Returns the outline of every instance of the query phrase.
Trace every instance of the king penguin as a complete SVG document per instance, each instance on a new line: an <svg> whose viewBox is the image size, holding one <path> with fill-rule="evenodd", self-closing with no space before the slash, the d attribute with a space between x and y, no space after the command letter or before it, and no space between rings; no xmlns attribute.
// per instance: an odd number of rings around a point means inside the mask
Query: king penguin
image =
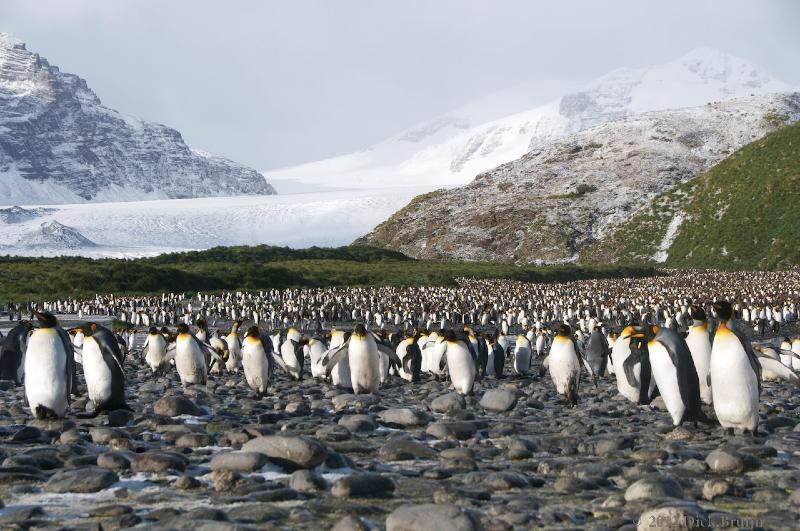
<svg viewBox="0 0 800 531"><path fill-rule="evenodd" d="M205 384L207 381L207 371L206 356L212 353L206 353L208 347L197 339L190 331L188 326L184 323L177 324L177 337L174 344L170 346L170 350L174 350L175 365L180 377L182 383L184 387L191 384Z"/></svg>
<svg viewBox="0 0 800 531"><path fill-rule="evenodd" d="M238 372L241 359L241 343L238 336L238 330L242 323L242 320L235 320L232 325L230 333L224 337L224 339L228 347L228 358L226 362L226 368L228 372Z"/></svg>
<svg viewBox="0 0 800 531"><path fill-rule="evenodd" d="M722 300L712 304L720 322L713 340L711 353L709 375L714 409L718 420L728 435L732 435L734 428L750 431L754 436L757 432L759 420L759 398L761 390L761 367L749 341L735 327L733 320L733 309L729 301Z"/></svg>
<svg viewBox="0 0 800 531"><path fill-rule="evenodd" d="M578 387L580 379L581 361L586 366L589 373L593 375L591 368L582 358L569 325L561 323L553 340L546 362L552 380L558 393L564 395L569 402L570 407L575 407L578 402Z"/></svg>
<svg viewBox="0 0 800 531"><path fill-rule="evenodd" d="M145 339L142 353L145 361L150 368L153 374L166 375L170 367L169 358L167 355L167 342L165 337L155 326L151 326Z"/></svg>
<svg viewBox="0 0 800 531"><path fill-rule="evenodd" d="M25 354L25 393L30 408L36 419L63 418L67 409L70 390L72 386L73 370L73 348L68 334L60 327L56 318L51 313L35 312L40 326L30 336Z"/></svg>
<svg viewBox="0 0 800 531"><path fill-rule="evenodd" d="M516 375L526 375L530 369L532 354L531 344L528 338L524 335L521 334L516 337L516 341L513 353L513 368Z"/></svg>
<svg viewBox="0 0 800 531"><path fill-rule="evenodd" d="M690 314L693 321L690 327L686 342L689 348L696 369L700 387L700 393L703 403L710 405L712 402L712 397L711 390L708 384L708 376L711 352L711 344L706 315L705 311L701 307L694 305L690 305Z"/></svg>
<svg viewBox="0 0 800 531"><path fill-rule="evenodd" d="M125 373L118 356L119 346L116 341L108 343L107 339L110 335L113 339L113 334L104 334L101 330L108 330L94 323L87 323L81 327L84 337L82 349L82 364L88 395L94 406L91 417L96 417L99 413L112 411L118 409L129 409L125 399Z"/></svg>
<svg viewBox="0 0 800 531"><path fill-rule="evenodd" d="M647 351L653 378L676 428L686 421L707 421L707 416L702 412L698 377L691 354L685 340L676 332L670 328L660 327L656 325L647 325L635 331L633 336L647 339Z"/></svg>
<svg viewBox="0 0 800 531"><path fill-rule="evenodd" d="M266 335L262 336L258 326L251 326L246 333L242 347L242 363L246 382L253 392L256 399L265 395L274 370L274 362L272 340Z"/></svg>
<svg viewBox="0 0 800 531"><path fill-rule="evenodd" d="M457 338L455 332L451 330L444 335L443 340L445 346L442 359L440 363L441 367L446 366L451 381L454 389L461 395L468 395L472 393L477 371L477 361L476 356L467 343L468 340Z"/></svg>
<svg viewBox="0 0 800 531"><path fill-rule="evenodd" d="M10 330L0 345L0 380L4 380L13 381L17 386L21 383L24 373L24 360L29 334L33 329L32 324L28 321L21 321L15 327Z"/></svg>

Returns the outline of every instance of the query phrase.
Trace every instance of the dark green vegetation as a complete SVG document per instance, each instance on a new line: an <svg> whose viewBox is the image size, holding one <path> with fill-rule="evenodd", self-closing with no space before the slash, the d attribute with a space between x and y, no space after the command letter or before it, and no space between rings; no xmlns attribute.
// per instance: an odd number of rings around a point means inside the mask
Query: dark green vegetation
<svg viewBox="0 0 800 531"><path fill-rule="evenodd" d="M763 138L744 147L700 176L657 197L630 220L616 229L611 235L583 253L585 263L648 263L658 250L672 220L679 216L683 219L668 250L667 266L730 269L775 269L800 265L800 122L780 129Z"/></svg>
<svg viewBox="0 0 800 531"><path fill-rule="evenodd" d="M655 270L648 267L632 267L628 268L571 266L539 267L531 266L521 267L505 263L483 263L418 261L396 252L369 247L353 246L330 249L313 248L300 250L264 246L248 247L213 248L206 251L170 254L133 260L108 259L96 260L70 257L46 258L0 257L0 303L71 297L90 297L97 293L138 294L232 290L251 290L295 287L452 285L456 277L505 278L528 281L560 281L593 278L653 275Z"/></svg>

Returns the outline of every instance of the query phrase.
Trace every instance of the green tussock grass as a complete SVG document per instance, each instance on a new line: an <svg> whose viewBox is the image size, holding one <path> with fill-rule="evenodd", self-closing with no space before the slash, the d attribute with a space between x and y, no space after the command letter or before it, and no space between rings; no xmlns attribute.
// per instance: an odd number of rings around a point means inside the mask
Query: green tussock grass
<svg viewBox="0 0 800 531"><path fill-rule="evenodd" d="M682 215L684 219L668 251L667 266L730 269L780 269L800 265L800 129L800 122L780 129L742 148L703 174L657 197L645 208L584 254L586 263L593 261L635 263L647 263L659 247L674 215Z"/></svg>
<svg viewBox="0 0 800 531"><path fill-rule="evenodd" d="M393 286L454 285L457 277L500 278L537 282L564 281L591 278L653 275L657 272L651 267L593 267L571 265L550 267L518 266L508 263L486 263L415 260L396 252L364 246L351 246L332 249L316 248L295 250L268 246L215 248L205 251L166 254L157 257L129 260L64 257L50 258L0 257L0 303L49 300L70 297L90 297L97 293L132 294L159 294L163 292L210 292L226 290L250 290L344 286Z"/></svg>

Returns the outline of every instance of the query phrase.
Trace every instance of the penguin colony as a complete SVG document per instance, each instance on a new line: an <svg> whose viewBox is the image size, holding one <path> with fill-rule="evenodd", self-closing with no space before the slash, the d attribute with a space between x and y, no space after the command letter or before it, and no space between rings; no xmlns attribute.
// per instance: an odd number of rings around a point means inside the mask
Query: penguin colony
<svg viewBox="0 0 800 531"><path fill-rule="evenodd" d="M241 374L255 397L264 397L274 377L323 379L357 394L379 393L382 384L392 379L410 384L433 377L462 395L471 395L476 381L488 378L539 378L563 397L565 406L579 406L581 385L615 385L622 396L644 406L660 395L675 427L687 422L719 423L729 435L735 430L758 434L760 389L764 380L785 380L797 385L800 366L800 338L779 335L782 329L798 321L800 282L797 274L682 271L655 278L594 280L542 285L505 281L460 279L456 288L347 288L228 293L213 295L164 294L160 297L97 296L91 300L56 301L26 308L8 307L9 321L31 312L32 320L20 320L1 342L0 378L23 384L31 414L38 418L62 418L68 413L70 397L85 391L77 385L79 370L92 406L87 416L128 408L125 397L125 363L146 364L155 376L176 372L183 386L204 385L212 374ZM91 320L67 329L60 327L56 314L76 314L79 319L109 315L128 325L115 332Z"/></svg>

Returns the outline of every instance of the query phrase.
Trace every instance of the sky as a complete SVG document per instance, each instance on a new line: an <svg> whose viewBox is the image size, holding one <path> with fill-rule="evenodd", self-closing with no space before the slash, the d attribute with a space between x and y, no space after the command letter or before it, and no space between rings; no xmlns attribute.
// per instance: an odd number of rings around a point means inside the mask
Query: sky
<svg viewBox="0 0 800 531"><path fill-rule="evenodd" d="M188 144L263 170L284 167L363 149L418 123L492 93L523 83L553 80L582 83L620 66L638 67L667 62L698 46L713 47L751 61L785 82L800 86L800 2L792 0L650 1L399 0L393 1L353 0L220 1L190 0L1 0L0 31L9 32L64 71L81 75L105 104L122 112L179 129Z"/></svg>

